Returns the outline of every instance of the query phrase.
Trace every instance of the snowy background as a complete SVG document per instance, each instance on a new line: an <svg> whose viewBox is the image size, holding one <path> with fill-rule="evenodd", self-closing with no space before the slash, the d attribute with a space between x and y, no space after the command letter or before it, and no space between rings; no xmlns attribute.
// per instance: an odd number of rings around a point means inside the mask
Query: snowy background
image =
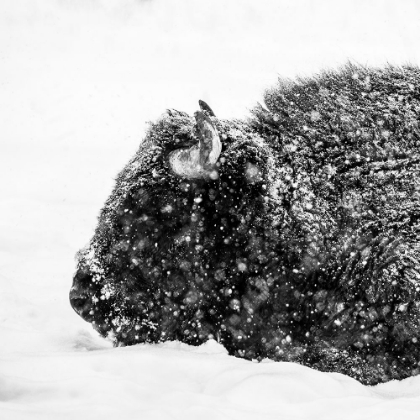
<svg viewBox="0 0 420 420"><path fill-rule="evenodd" d="M114 177L136 150L149 120L155 120L167 107L194 113L199 98L209 103L219 118L242 117L262 98L263 91L281 77L310 74L326 67L335 67L349 60L365 65L420 63L420 2L416 0L279 1L251 0L2 0L0 4L0 419L109 419L113 418L172 419L418 419L420 415L420 377L369 388L341 375L321 373L289 363L253 363L227 356L223 348L213 341L196 349L179 343L113 349L73 312L67 300L75 266L74 253L88 242L95 226L97 214L112 188Z"/></svg>

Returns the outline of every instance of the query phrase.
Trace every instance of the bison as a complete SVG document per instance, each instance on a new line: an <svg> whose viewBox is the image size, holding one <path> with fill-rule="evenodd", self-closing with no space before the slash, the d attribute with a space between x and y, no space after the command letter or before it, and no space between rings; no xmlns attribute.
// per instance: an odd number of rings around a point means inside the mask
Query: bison
<svg viewBox="0 0 420 420"><path fill-rule="evenodd" d="M196 346L212 338L223 344L231 355L256 360L294 361L323 371L342 372L368 385L419 374L420 364L420 69L412 66L377 69L349 64L339 70L323 72L311 78L282 80L265 94L265 106L257 105L248 119L231 121L216 118L210 107L200 100L201 109L193 116L170 109L149 129L137 152L116 179L116 186L101 212L95 234L87 247L79 252L77 269L70 293L71 307L103 336L112 340L116 346L177 340Z"/></svg>

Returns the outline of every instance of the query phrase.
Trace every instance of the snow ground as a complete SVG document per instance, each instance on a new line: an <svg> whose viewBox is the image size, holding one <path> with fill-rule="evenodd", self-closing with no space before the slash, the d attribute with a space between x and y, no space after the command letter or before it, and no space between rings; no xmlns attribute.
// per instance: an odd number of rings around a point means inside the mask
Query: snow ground
<svg viewBox="0 0 420 420"><path fill-rule="evenodd" d="M235 0L226 5L220 1L188 0L117 1L109 0L14 0L0 5L0 419L113 419L118 416L128 419L331 419L418 419L420 415L420 377L369 388L341 375L320 373L291 363L253 363L227 356L223 348L213 341L196 349L176 342L114 349L75 314L67 302L74 266L73 255L90 239L98 212L112 187L113 178L137 148L147 120L155 119L167 106L193 113L199 98L206 100L221 117L241 116L260 98L263 91L280 74L289 76L339 64L350 58L362 63L379 64L385 61L419 63L420 7L417 0L376 2L316 2L259 1Z"/></svg>

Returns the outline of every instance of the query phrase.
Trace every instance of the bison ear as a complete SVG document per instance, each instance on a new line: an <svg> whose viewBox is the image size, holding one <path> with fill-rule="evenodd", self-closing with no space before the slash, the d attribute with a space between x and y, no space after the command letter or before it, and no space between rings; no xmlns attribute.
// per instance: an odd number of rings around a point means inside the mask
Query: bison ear
<svg viewBox="0 0 420 420"><path fill-rule="evenodd" d="M208 115L212 117L215 117L215 115L213 111L207 103L201 100L197 101L199 102L200 109Z"/></svg>
<svg viewBox="0 0 420 420"><path fill-rule="evenodd" d="M175 150L169 154L169 160L170 166L173 172L180 177L192 179L205 178L210 178L214 179L218 178L216 164L221 152L222 146L217 130L213 122L210 118L208 110L203 110L195 112L195 117L196 123L194 129L195 136L199 143L188 148ZM211 112L211 109L206 105Z"/></svg>

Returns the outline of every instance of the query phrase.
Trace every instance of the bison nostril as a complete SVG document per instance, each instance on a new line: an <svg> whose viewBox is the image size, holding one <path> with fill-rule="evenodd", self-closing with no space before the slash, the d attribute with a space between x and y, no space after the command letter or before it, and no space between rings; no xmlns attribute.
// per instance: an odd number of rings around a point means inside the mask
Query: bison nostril
<svg viewBox="0 0 420 420"><path fill-rule="evenodd" d="M71 304L74 309L78 312L79 312L85 307L86 301L88 299L79 297L80 298L75 298L71 299Z"/></svg>
<svg viewBox="0 0 420 420"><path fill-rule="evenodd" d="M72 288L69 298L70 299L70 303L73 308L79 315L83 316L83 313L89 311L91 307L91 303L88 295L83 294L76 291Z"/></svg>

